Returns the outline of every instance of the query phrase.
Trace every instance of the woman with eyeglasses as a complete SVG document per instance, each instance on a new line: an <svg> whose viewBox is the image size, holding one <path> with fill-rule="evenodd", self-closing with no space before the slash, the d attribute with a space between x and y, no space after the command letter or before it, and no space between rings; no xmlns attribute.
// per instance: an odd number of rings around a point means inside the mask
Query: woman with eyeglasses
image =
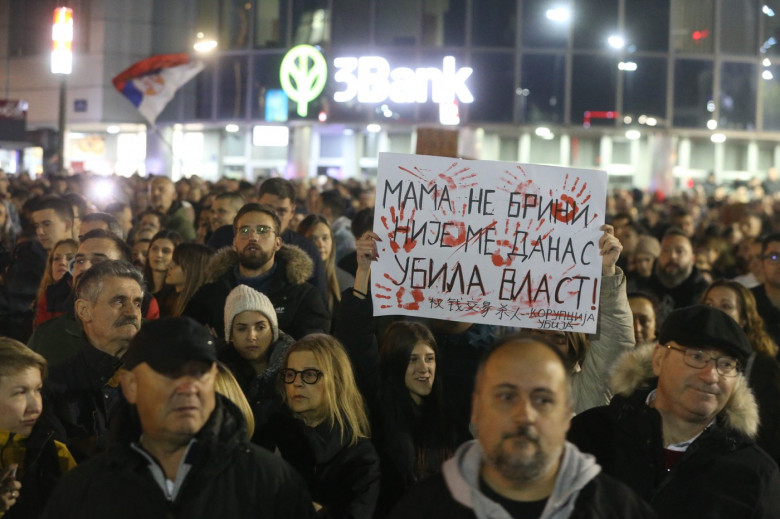
<svg viewBox="0 0 780 519"><path fill-rule="evenodd" d="M69 265L78 250L78 241L71 239L58 241L48 256L45 270L38 291L36 306L37 310L34 325L35 327L63 313L57 309L51 308L48 302L50 300L48 292L57 292L51 296L53 300L61 300L63 293L70 293L73 278L69 274Z"/></svg>
<svg viewBox="0 0 780 519"><path fill-rule="evenodd" d="M39 419L42 413L41 386L47 370L47 364L44 358L21 343L10 338L0 337L0 517L7 519L21 518L32 519L40 516L48 498L60 476L74 467L75 462L65 445L53 439L54 432Z"/></svg>
<svg viewBox="0 0 780 519"><path fill-rule="evenodd" d="M171 316L176 302L177 296L175 288L164 283L173 257L173 250L183 242L181 235L175 231L164 229L156 233L151 240L147 256L147 262L144 272L144 278L149 290L158 302L160 310L160 317Z"/></svg>
<svg viewBox="0 0 780 519"><path fill-rule="evenodd" d="M273 450L274 442L267 426L271 416L277 415L284 406L280 397L277 384L284 356L293 342L292 338L279 329L277 315L273 305L265 295L245 285L238 285L229 294L225 302L224 320L225 324L224 334L225 342L219 345L217 352L219 360L228 367L233 374L247 399L254 415L255 429L252 439L254 443Z"/></svg>
<svg viewBox="0 0 780 519"><path fill-rule="evenodd" d="M279 391L287 410L268 424L273 430L276 445L284 458L297 469L307 483L318 518L358 518L371 519L379 491L379 458L369 438L369 425L362 397L355 382L349 357L339 342L331 336L323 334L311 334L293 344L285 356L279 380Z"/></svg>
<svg viewBox="0 0 780 519"><path fill-rule="evenodd" d="M765 331L763 321L757 311L755 299L752 292L736 281L720 279L713 282L704 293L701 300L702 304L715 307L726 313L738 323L745 333L753 349L744 367L744 374L759 406L760 425L756 442L780 464L780 364L776 359L778 347Z"/></svg>

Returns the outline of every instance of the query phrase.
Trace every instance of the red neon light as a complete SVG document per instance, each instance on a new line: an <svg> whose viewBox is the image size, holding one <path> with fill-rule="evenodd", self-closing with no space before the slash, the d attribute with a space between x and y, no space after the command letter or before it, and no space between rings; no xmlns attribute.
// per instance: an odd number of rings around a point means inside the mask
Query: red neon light
<svg viewBox="0 0 780 519"><path fill-rule="evenodd" d="M620 114L616 111L584 111L583 126L587 128L591 126L591 119L616 119Z"/></svg>

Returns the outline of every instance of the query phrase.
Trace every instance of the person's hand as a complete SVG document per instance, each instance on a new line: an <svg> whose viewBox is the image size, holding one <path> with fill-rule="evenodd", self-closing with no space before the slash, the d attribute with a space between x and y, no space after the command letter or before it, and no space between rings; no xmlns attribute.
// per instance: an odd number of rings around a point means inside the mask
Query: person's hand
<svg viewBox="0 0 780 519"><path fill-rule="evenodd" d="M366 231L356 242L356 253L358 266L355 276L354 289L362 295L355 294L358 298L362 299L368 294L371 266L371 262L378 260L377 241L381 241L380 237L371 231Z"/></svg>
<svg viewBox="0 0 780 519"><path fill-rule="evenodd" d="M356 242L356 249L358 268L371 269L371 261L376 261L378 258L378 254L376 242L382 240L379 236L370 231L366 231Z"/></svg>
<svg viewBox="0 0 780 519"><path fill-rule="evenodd" d="M6 512L9 508L15 504L18 498L22 484L14 478L18 464L12 464L5 468L2 475L2 479L0 479L0 513Z"/></svg>
<svg viewBox="0 0 780 519"><path fill-rule="evenodd" d="M614 235L614 228L610 225L605 224L599 228L604 232L599 240L600 253L602 257L602 275L614 275L616 271L615 266L623 247L618 239Z"/></svg>

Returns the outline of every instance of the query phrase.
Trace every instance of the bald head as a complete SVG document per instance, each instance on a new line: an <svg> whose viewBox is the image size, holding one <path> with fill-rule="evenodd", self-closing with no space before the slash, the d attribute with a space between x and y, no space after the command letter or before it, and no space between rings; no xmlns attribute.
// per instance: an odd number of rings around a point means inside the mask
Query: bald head
<svg viewBox="0 0 780 519"><path fill-rule="evenodd" d="M168 211L173 203L176 194L175 190L175 186L171 179L167 177L157 176L152 179L149 185L149 197L152 208L164 214Z"/></svg>

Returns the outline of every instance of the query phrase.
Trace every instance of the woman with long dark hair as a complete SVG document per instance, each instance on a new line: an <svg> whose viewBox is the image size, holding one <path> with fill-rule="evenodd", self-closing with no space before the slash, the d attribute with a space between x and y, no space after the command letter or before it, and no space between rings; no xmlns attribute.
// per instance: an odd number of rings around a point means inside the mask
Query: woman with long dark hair
<svg viewBox="0 0 780 519"><path fill-rule="evenodd" d="M170 316L181 316L187 303L195 293L207 280L207 266L215 251L210 247L196 243L182 243L175 247L164 281L166 285L172 286L176 294Z"/></svg>
<svg viewBox="0 0 780 519"><path fill-rule="evenodd" d="M164 229L159 231L152 237L148 251L146 268L144 270L144 278L149 290L155 297L160 305L160 317L171 316L177 295L174 287L164 284L173 255L174 249L183 242L181 235L175 231Z"/></svg>

